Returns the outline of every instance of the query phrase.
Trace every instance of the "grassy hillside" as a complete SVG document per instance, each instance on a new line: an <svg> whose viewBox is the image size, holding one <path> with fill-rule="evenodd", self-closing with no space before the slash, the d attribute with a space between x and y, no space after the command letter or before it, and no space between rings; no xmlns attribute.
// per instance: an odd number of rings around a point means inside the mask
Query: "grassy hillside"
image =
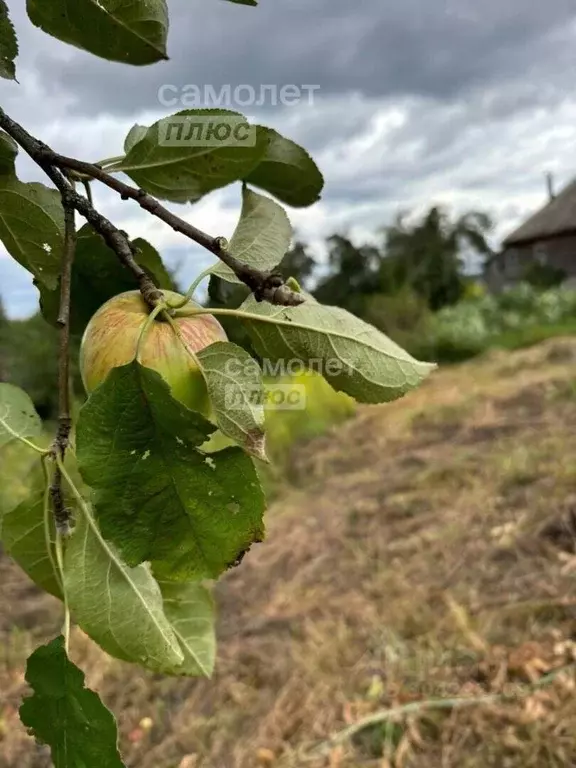
<svg viewBox="0 0 576 768"><path fill-rule="evenodd" d="M549 681L545 676L576 659L576 339L554 339L524 351L493 353L465 364L438 371L422 389L392 405L360 409L356 417L293 453L287 470L292 483L269 510L269 536L218 586L220 648L216 674L211 681L172 680L146 673L103 656L75 630L73 652L120 721L123 751L133 768L254 768L258 766L329 768L537 768L576 765L576 677L570 668ZM0 620L0 764L13 768L42 768L50 763L19 726L15 709L23 690L22 663L33 642L58 629L59 613L55 601L39 597L13 565L0 560L3 614ZM474 705L462 706L461 697L480 698ZM401 711L391 719L380 713L399 707ZM442 709L422 704L442 698Z"/></svg>

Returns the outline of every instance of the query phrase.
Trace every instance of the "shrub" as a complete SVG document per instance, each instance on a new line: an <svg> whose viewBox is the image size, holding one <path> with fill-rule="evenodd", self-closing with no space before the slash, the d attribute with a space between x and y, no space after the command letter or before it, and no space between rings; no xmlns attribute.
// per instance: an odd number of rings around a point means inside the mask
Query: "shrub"
<svg viewBox="0 0 576 768"><path fill-rule="evenodd" d="M524 280L531 285L538 288L545 289L558 286L566 279L566 271L546 264L540 264L537 262L531 262L525 270L524 275Z"/></svg>
<svg viewBox="0 0 576 768"><path fill-rule="evenodd" d="M476 299L465 300L454 306L445 308L431 318L423 334L414 334L412 342L407 345L411 352L427 359L445 362L454 362L466 359L494 346L520 346L561 333L572 333L576 328L576 291L565 288L558 288L541 291L525 282L497 296L486 295Z"/></svg>

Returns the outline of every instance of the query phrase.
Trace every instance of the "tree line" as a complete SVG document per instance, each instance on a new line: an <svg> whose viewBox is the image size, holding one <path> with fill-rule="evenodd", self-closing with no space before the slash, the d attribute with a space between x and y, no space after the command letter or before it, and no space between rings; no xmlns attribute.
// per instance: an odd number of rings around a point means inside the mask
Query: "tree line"
<svg viewBox="0 0 576 768"><path fill-rule="evenodd" d="M469 289L470 281L466 265L471 255L483 262L493 254L489 241L494 222L486 212L471 211L459 216L453 215L448 209L434 205L419 217L401 212L393 222L378 234L379 244L356 244L347 235L335 234L327 238L325 245L326 258L320 261L304 241L297 238L279 266L285 277L292 276L321 303L343 307L392 336L404 333L417 326L424 315L438 311L461 300ZM212 277L209 289L209 306L223 306L242 302L248 292L241 286L232 286ZM245 341L231 322L226 330L239 344Z"/></svg>

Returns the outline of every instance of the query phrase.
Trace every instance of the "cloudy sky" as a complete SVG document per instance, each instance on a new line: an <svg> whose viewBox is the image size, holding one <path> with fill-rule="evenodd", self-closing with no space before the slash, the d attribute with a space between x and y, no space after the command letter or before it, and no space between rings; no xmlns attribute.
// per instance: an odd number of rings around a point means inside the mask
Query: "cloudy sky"
<svg viewBox="0 0 576 768"><path fill-rule="evenodd" d="M277 128L309 149L327 178L322 200L309 210L289 211L297 232L321 254L323 237L339 230L359 241L371 237L400 210L420 210L433 203L445 203L458 212L473 207L490 211L498 221L494 242L545 201L544 172L553 171L558 188L576 175L576 7L573 0L354 0L261 0L258 9L215 0L170 0L169 60L143 69L108 63L45 36L28 22L22 0L7 0L22 46L17 64L19 84L0 81L0 102L7 112L58 151L92 161L120 154L124 136L134 122L146 124L189 105L179 102L172 107L161 104L159 89L172 98L189 85L214 87L248 85L259 91L262 84L319 86L310 105L307 97L289 106L267 104L262 107L228 105ZM211 258L134 206L99 190L95 198L99 209L132 235L147 237L177 269L182 283L188 283ZM175 206L178 213L212 234L230 235L238 216L239 188L231 187L192 206ZM27 274L0 248L0 295L11 316L24 316L34 311L37 298ZM41 174L24 158L18 161L21 178L41 180Z"/></svg>

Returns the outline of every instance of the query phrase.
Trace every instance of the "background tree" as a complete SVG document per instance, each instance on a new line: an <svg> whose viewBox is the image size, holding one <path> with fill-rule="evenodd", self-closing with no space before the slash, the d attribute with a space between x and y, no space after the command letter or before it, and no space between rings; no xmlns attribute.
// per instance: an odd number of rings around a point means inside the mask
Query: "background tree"
<svg viewBox="0 0 576 768"><path fill-rule="evenodd" d="M6 357L5 346L7 339L7 333L9 324L7 316L6 316L3 304L0 297L0 382L4 382L8 380L8 371Z"/></svg>
<svg viewBox="0 0 576 768"><path fill-rule="evenodd" d="M303 289L308 290L315 271L317 267L317 263L313 256L310 254L308 246L300 240L296 240L292 247L288 250L279 266L279 268L285 278L294 277Z"/></svg>
<svg viewBox="0 0 576 768"><path fill-rule="evenodd" d="M423 298L431 310L436 311L447 305L454 304L463 296L465 289L464 267L467 253L477 253L486 258L491 252L487 237L492 228L492 220L486 213L475 211L468 212L454 220L446 210L434 205L422 218L411 223L406 214L400 214L393 225L385 229L385 257L382 262L380 272L380 281L383 292L394 293L404 286L408 286Z"/></svg>
<svg viewBox="0 0 576 768"><path fill-rule="evenodd" d="M0 314L0 380L9 382L25 390L31 398L36 410L42 419L50 421L57 417L58 401L58 335L56 330L47 323L41 313L35 313L32 317L20 320L9 320ZM82 388L77 361L80 341L79 336L73 336L70 342L72 354L71 376L74 390L79 398L82 394Z"/></svg>
<svg viewBox="0 0 576 768"><path fill-rule="evenodd" d="M378 292L379 288L379 269L381 261L381 254L375 246L367 245L355 246L351 240L343 235L335 234L327 239L328 254L327 263L328 272L318 282L313 294L318 301L342 307L357 315L362 315L365 300L368 295Z"/></svg>

